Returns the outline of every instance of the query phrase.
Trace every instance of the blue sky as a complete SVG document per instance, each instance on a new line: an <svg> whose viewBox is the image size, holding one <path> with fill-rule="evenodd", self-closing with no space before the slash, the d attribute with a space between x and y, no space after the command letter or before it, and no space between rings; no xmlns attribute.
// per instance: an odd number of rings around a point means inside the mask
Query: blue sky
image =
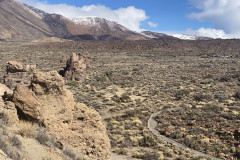
<svg viewBox="0 0 240 160"><path fill-rule="evenodd" d="M193 34L203 36L209 36L215 38L236 38L240 37L240 0L147 0L149 1L143 0L17 0L48 12L61 14L67 17L92 16L95 16L115 21L131 29L139 32L143 30L147 30L168 33L176 33Z"/></svg>
<svg viewBox="0 0 240 160"><path fill-rule="evenodd" d="M212 24L208 22L201 22L197 20L194 20L188 17L189 14L197 10L189 2L188 0L147 0L149 1L143 0L46 0L50 4L59 4L64 3L69 5L73 5L79 7L86 5L103 5L112 9L115 10L119 8L126 8L129 6L133 6L136 8L145 10L146 14L149 18L145 21L141 23L141 27L147 30L158 31L183 31L189 29L187 28L197 29L201 27L212 27ZM158 24L156 28L148 26L148 22L152 22Z"/></svg>

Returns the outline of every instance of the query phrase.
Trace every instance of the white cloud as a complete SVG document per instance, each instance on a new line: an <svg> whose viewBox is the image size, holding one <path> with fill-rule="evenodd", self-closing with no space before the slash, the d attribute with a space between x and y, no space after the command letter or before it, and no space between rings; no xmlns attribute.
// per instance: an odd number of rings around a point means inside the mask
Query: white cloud
<svg viewBox="0 0 240 160"><path fill-rule="evenodd" d="M240 38L240 32L236 33L230 34L225 33L224 31L220 29L205 28L201 28L197 30L188 29L185 33L186 34L190 35L194 35L206 37L217 38L225 39Z"/></svg>
<svg viewBox="0 0 240 160"><path fill-rule="evenodd" d="M226 33L230 34L230 35L234 34L238 35L240 31L240 19L239 21L240 13L240 0L190 0L191 4L195 7L201 11L194 13L193 12L190 16L191 18L196 19L200 21L207 21L212 23L216 29L221 30L222 30ZM212 30L215 31L217 30Z"/></svg>
<svg viewBox="0 0 240 160"><path fill-rule="evenodd" d="M79 7L74 6L66 4L49 4L34 0L17 0L23 3L25 3L42 10L48 13L56 13L70 18L74 17L85 16L94 16L107 19L108 20L114 21L132 30L137 31L141 31L141 22L145 21L148 17L146 14L144 10L135 8L134 6L130 6L126 8L120 8L116 10L114 10L103 5L91 5Z"/></svg>
<svg viewBox="0 0 240 160"><path fill-rule="evenodd" d="M157 23L149 22L148 21L148 25L151 27L155 28L159 25Z"/></svg>

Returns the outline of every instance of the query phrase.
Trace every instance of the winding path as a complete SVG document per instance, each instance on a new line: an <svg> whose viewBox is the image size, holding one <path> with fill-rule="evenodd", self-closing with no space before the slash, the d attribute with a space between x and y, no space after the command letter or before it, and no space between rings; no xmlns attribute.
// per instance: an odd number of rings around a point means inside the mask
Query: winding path
<svg viewBox="0 0 240 160"><path fill-rule="evenodd" d="M194 154L204 157L211 158L213 160L222 160L218 158L216 158L208 154L206 154L202 152L197 151L188 147L173 140L165 136L160 134L158 130L156 128L158 124L158 122L154 119L163 111L158 111L160 112L157 112L151 115L149 119L148 120L148 127L151 132L155 135L157 136L161 135L166 142L173 144L184 150L188 150L192 152Z"/></svg>

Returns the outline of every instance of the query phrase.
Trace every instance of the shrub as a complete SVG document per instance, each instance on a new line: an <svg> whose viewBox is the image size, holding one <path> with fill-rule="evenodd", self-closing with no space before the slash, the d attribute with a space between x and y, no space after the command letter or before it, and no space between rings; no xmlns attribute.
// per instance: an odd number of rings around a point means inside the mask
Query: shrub
<svg viewBox="0 0 240 160"><path fill-rule="evenodd" d="M219 82L227 82L231 81L231 77L226 75L222 77L219 79Z"/></svg>
<svg viewBox="0 0 240 160"><path fill-rule="evenodd" d="M21 142L18 138L19 137L14 136L9 139L11 144L13 145L11 146L14 146L20 149L22 147L22 143Z"/></svg>
<svg viewBox="0 0 240 160"><path fill-rule="evenodd" d="M19 121L18 126L19 129L18 132L21 136L29 138L35 138L37 133L38 127L38 125L27 121Z"/></svg>
<svg viewBox="0 0 240 160"><path fill-rule="evenodd" d="M125 93L121 95L120 100L122 102L127 103L125 102L130 102L131 100L131 98L127 95L129 94Z"/></svg>
<svg viewBox="0 0 240 160"><path fill-rule="evenodd" d="M131 102L131 98L129 97L127 93L125 93L120 96L122 97L119 97L116 95L115 94L112 98L112 100L118 103L123 102L124 103Z"/></svg>
<svg viewBox="0 0 240 160"><path fill-rule="evenodd" d="M136 151L133 156L133 158L137 158L142 159L144 158L144 153L139 151Z"/></svg>
<svg viewBox="0 0 240 160"><path fill-rule="evenodd" d="M155 152L150 153L152 152L145 152L143 159L144 160L158 160L159 158L159 154Z"/></svg>
<svg viewBox="0 0 240 160"><path fill-rule="evenodd" d="M68 81L66 84L73 87L78 87L79 86L79 82L75 81Z"/></svg>
<svg viewBox="0 0 240 160"><path fill-rule="evenodd" d="M67 148L65 149L64 149L63 153L67 156L72 159L75 159L76 158L76 154L75 153L72 149L68 148Z"/></svg>
<svg viewBox="0 0 240 160"><path fill-rule="evenodd" d="M236 99L240 99L240 92L238 91L237 91L234 96Z"/></svg>
<svg viewBox="0 0 240 160"><path fill-rule="evenodd" d="M127 148L116 148L115 151L116 153L120 154L127 155Z"/></svg>
<svg viewBox="0 0 240 160"><path fill-rule="evenodd" d="M39 130L37 134L36 138L40 144L46 145L47 142L50 141L50 138L47 134L43 128L39 129Z"/></svg>
<svg viewBox="0 0 240 160"><path fill-rule="evenodd" d="M4 136L1 135L0 138L0 149L9 157L15 160L20 160L24 159L24 157L17 147L18 145L18 148L21 144L21 143L18 138L17 141L15 137L14 139L13 136L10 140L12 141L10 143L5 136L5 139ZM12 146L8 144L12 143ZM13 140L11 139L13 138Z"/></svg>
<svg viewBox="0 0 240 160"><path fill-rule="evenodd" d="M235 157L238 159L240 159L240 151L238 151L234 154L234 158Z"/></svg>
<svg viewBox="0 0 240 160"><path fill-rule="evenodd" d="M145 147L156 146L157 145L157 141L152 134L144 133L143 136L144 137L142 141L141 140L140 145Z"/></svg>
<svg viewBox="0 0 240 160"><path fill-rule="evenodd" d="M176 100L180 100L181 99L185 96L189 95L190 91L186 89L180 89L182 90L178 90L175 95Z"/></svg>
<svg viewBox="0 0 240 160"><path fill-rule="evenodd" d="M194 100L197 101L204 101L202 100L206 99L206 95L201 94L197 94L195 95L194 96Z"/></svg>
<svg viewBox="0 0 240 160"><path fill-rule="evenodd" d="M213 75L212 74L208 74L203 78L207 78L212 79L213 77Z"/></svg>

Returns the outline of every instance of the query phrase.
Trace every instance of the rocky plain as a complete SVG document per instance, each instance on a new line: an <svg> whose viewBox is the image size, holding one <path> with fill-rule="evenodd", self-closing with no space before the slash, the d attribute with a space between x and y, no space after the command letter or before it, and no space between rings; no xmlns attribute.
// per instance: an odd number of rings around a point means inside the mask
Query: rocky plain
<svg viewBox="0 0 240 160"><path fill-rule="evenodd" d="M150 41L81 41L75 42L71 41L61 42L0 42L0 73L2 82L0 89L2 98L0 112L0 156L4 159L34 159L38 160L71 159L129 160L133 159L156 160L180 160L191 159L195 160L214 159L221 159L238 160L240 156L240 77L239 40L218 40L196 41L168 40ZM160 113L154 118L158 124L156 129L160 135L155 135L149 128L149 119L156 112ZM167 142L162 136L170 138L174 142ZM186 148L178 146L175 142L182 144ZM192 150L198 151L205 154L198 154Z"/></svg>

